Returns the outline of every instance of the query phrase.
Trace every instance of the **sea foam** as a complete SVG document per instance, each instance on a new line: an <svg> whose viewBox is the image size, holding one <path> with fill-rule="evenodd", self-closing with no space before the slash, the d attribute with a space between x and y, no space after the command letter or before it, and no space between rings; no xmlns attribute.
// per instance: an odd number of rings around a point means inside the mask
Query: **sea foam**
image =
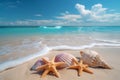
<svg viewBox="0 0 120 80"><path fill-rule="evenodd" d="M45 29L61 29L63 27L61 26L56 26L52 27L51 25L51 27L45 26L42 27Z"/></svg>
<svg viewBox="0 0 120 80"><path fill-rule="evenodd" d="M65 45L55 46L51 46L50 49L53 50L66 50L64 49L71 50L78 50L87 48L91 48L97 46L102 46L109 47L107 46L112 47L120 47L120 44L112 43L114 44L104 43L91 43L91 44L79 46L71 46Z"/></svg>
<svg viewBox="0 0 120 80"><path fill-rule="evenodd" d="M46 46L43 50L35 54L27 56L27 57L20 58L15 60L8 61L1 64L0 65L0 71L2 71L9 68L14 67L17 65L21 64L25 62L33 59L40 56L44 55L50 51L51 50L47 47Z"/></svg>

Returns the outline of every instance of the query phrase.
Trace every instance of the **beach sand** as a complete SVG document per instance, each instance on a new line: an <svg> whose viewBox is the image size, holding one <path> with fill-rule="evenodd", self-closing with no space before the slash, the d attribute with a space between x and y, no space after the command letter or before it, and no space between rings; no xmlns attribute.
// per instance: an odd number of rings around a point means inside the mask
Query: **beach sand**
<svg viewBox="0 0 120 80"><path fill-rule="evenodd" d="M35 71L30 71L30 69L35 62L40 58L44 56L39 57L24 63L16 66L13 68L5 70L1 72L0 73L0 80L116 80L114 79L120 80L120 60L119 62L120 58L120 48L106 47L108 48L104 47L101 47L97 48L90 48L93 50L97 51L104 59L111 67L112 65L112 69L111 70L107 69L95 68L90 68L94 73L95 74L91 74L84 72L83 72L81 76L79 76L77 75L77 71L75 70L69 69L65 69L59 70L60 76L62 77L58 78L52 75L48 75L44 78L41 78L40 75L35 73ZM80 56L79 52L81 51L79 50L53 50L48 53L49 54L44 55L45 57L49 57L50 59L55 55L59 53L63 53L64 52L69 53L75 56L75 57L79 57Z"/></svg>

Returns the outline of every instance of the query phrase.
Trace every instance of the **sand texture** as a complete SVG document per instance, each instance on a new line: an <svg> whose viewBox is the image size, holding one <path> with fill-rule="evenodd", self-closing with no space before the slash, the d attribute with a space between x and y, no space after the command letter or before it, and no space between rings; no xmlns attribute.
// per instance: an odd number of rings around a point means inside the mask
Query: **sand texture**
<svg viewBox="0 0 120 80"><path fill-rule="evenodd" d="M114 79L120 80L120 60L119 62L120 58L120 48L92 48L92 50L94 50L98 52L111 67L112 65L112 70L107 69L95 68L90 68L94 73L95 74L91 74L84 72L83 72L81 76L79 76L77 75L77 71L75 70L69 69L65 69L59 70L60 76L62 77L58 78L52 75L48 75L44 78L39 77L42 76L34 71L30 71L31 66L40 58L44 56L42 56L40 57L24 63L16 66L13 68L0 72L0 80L116 80ZM79 52L81 51L79 50L62 50L56 51L58 50L52 50L54 51L50 51L47 55L43 55L49 57L51 59L54 55L65 52L68 53L72 54L76 57L79 57L80 56Z"/></svg>

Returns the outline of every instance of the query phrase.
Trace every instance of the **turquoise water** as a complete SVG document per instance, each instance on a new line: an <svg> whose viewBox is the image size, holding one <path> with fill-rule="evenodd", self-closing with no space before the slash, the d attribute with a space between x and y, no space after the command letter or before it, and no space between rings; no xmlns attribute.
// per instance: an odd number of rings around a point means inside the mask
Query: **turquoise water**
<svg viewBox="0 0 120 80"><path fill-rule="evenodd" d="M82 49L94 47L120 47L120 26L93 26L85 27L67 26L28 26L16 26L12 27L6 26L8 27L0 27L0 71L5 69L27 61L42 55L47 53L49 50L56 49L74 49L72 50L80 49L78 50Z"/></svg>
<svg viewBox="0 0 120 80"><path fill-rule="evenodd" d="M84 27L68 26L36 26L32 27L26 26L17 27L17 29L15 26L11 28L10 27L0 28L0 36L2 40L6 40L7 37L8 39L15 38L19 38L25 36L23 37L34 36L38 35L40 37L46 35L64 35L68 34L81 36L83 34L88 36L92 36L90 37L97 39L95 38L100 39L104 39L104 38L108 40L111 39L112 36L112 39L116 40L120 40L119 36L120 37L119 33L120 35L120 26L94 26Z"/></svg>
<svg viewBox="0 0 120 80"><path fill-rule="evenodd" d="M64 27L31 27L33 28L29 27L31 28L27 27L29 28L23 27L25 28L19 28L21 27L17 28L13 27L14 28L0 28L0 34L1 36L6 35L6 36L9 35L19 35L28 34L26 35L33 34L56 34L67 33L71 32L69 33L77 31L79 28L77 27L66 27L68 28Z"/></svg>
<svg viewBox="0 0 120 80"><path fill-rule="evenodd" d="M4 28L0 28L0 36L5 36L20 35L27 35L42 34L57 34L72 33L78 33L76 34L83 33L89 33L93 32L102 33L112 33L110 32L115 33L120 33L120 26L101 26L103 27L99 26L101 27L97 26L95 27L89 26L91 27L77 27L73 26L71 27L67 26L61 27L63 26L51 27L43 26L31 27L27 26L29 27L22 27L24 26L16 28L15 27L9 28L11 27Z"/></svg>

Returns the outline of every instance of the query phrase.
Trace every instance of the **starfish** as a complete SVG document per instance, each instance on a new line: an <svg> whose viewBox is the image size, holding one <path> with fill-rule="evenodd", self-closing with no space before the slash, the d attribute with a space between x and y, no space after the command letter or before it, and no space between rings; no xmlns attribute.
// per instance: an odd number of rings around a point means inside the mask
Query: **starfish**
<svg viewBox="0 0 120 80"><path fill-rule="evenodd" d="M45 77L49 72L51 72L56 73L54 74L58 77L60 77L60 76L56 68L57 67L58 67L65 64L64 62L54 62L55 58L54 56L53 59L50 61L44 58L42 58L44 63L46 64L43 65L38 67L37 70L37 71L44 70L43 74L42 74L41 78Z"/></svg>
<svg viewBox="0 0 120 80"><path fill-rule="evenodd" d="M83 71L87 72L91 74L93 74L93 72L88 69L88 65L87 64L83 64L83 61L81 59L79 63L76 59L74 59L72 60L74 64L68 68L71 69L77 69L78 71L78 76L82 76L81 75Z"/></svg>

